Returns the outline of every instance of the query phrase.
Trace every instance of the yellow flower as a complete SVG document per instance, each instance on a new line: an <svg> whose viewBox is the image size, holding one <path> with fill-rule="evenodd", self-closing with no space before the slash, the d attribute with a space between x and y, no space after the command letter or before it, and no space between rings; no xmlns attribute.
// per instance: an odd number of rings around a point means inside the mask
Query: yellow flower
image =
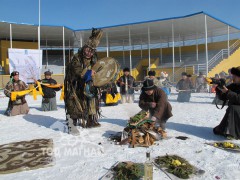
<svg viewBox="0 0 240 180"><path fill-rule="evenodd" d="M228 148L234 148L234 144L229 142L224 142L223 145L223 147Z"/></svg>
<svg viewBox="0 0 240 180"><path fill-rule="evenodd" d="M216 143L213 144L215 145L213 146L218 147L218 144Z"/></svg>
<svg viewBox="0 0 240 180"><path fill-rule="evenodd" d="M172 165L176 166L180 166L182 163L178 160L172 160Z"/></svg>

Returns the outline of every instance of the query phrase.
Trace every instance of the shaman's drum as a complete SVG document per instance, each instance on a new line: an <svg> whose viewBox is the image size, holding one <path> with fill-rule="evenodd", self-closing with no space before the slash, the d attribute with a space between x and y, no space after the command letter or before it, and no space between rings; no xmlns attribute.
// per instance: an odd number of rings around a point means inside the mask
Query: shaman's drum
<svg viewBox="0 0 240 180"><path fill-rule="evenodd" d="M109 83L115 81L118 75L120 68L120 66L118 62L113 58L109 57L105 57L97 61L95 65L91 68L97 73L93 76L93 85L97 87L101 87L104 86Z"/></svg>

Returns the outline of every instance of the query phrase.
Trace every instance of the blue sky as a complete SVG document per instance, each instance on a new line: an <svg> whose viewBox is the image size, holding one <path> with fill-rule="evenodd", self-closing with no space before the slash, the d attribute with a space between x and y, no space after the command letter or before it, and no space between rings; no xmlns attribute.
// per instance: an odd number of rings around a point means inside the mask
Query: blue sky
<svg viewBox="0 0 240 180"><path fill-rule="evenodd" d="M205 11L214 16L222 20L240 28L240 0L88 0L41 0L41 24L48 25L64 25L73 29L83 29L87 28L108 26L150 20L186 15L202 11ZM38 24L38 0L0 0L0 21L4 21L20 23Z"/></svg>

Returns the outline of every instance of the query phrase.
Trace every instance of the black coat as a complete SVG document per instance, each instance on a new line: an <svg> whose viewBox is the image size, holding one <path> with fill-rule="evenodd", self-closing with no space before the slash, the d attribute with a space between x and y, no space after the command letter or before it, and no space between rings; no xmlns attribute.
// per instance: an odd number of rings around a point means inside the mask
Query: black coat
<svg viewBox="0 0 240 180"><path fill-rule="evenodd" d="M42 85L42 90L44 95L43 98L54 98L56 96L56 92L54 91L58 91L62 88L50 88L46 86ZM50 78L51 79L42 79L42 83L49 84L57 84L57 83L54 79Z"/></svg>
<svg viewBox="0 0 240 180"><path fill-rule="evenodd" d="M193 84L189 79L182 79L177 83L176 88L178 90L179 90L177 101L180 102L189 102L191 95L191 91L194 89Z"/></svg>
<svg viewBox="0 0 240 180"><path fill-rule="evenodd" d="M133 94L134 92L134 88L132 88L136 86L136 85L134 77L130 75L126 76L124 75L122 76L118 79L117 84L120 88L120 93L123 94L123 95L128 93L129 94ZM125 85L120 85L121 82L124 82L126 85L126 81L128 85L128 92L126 92L126 88Z"/></svg>
<svg viewBox="0 0 240 180"><path fill-rule="evenodd" d="M214 132L217 134L225 135L229 135L237 139L240 139L240 84L233 83L228 86L227 85L228 91L227 93L222 93L219 91L217 91L217 94L220 99L225 101L228 100L228 107L224 116L221 122L218 126L214 128Z"/></svg>
<svg viewBox="0 0 240 180"><path fill-rule="evenodd" d="M189 90L191 92L192 89L194 89L193 83L189 80L187 79L183 80L185 79L181 79L181 81L180 79L176 86L176 89L181 90Z"/></svg>

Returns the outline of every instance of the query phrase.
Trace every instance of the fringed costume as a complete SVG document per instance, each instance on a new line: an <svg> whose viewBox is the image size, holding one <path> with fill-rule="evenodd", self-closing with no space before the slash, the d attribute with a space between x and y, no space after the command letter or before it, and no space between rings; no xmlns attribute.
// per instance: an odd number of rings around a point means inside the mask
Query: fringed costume
<svg viewBox="0 0 240 180"><path fill-rule="evenodd" d="M94 75L95 71L92 70L92 67L96 62L98 60L96 51L96 47L98 46L100 38L102 37L102 31L98 29L93 29L90 37L86 44L80 49L79 49L78 53L74 55L71 62L67 65L66 70L66 74L64 82L64 90L65 98L64 96L66 114L67 122L69 130L69 133L74 134L80 134L76 127L78 125L82 126L83 128L87 128L99 126L98 119L100 115L100 111L99 107L100 101L100 91L98 87L93 86L92 76Z"/></svg>

